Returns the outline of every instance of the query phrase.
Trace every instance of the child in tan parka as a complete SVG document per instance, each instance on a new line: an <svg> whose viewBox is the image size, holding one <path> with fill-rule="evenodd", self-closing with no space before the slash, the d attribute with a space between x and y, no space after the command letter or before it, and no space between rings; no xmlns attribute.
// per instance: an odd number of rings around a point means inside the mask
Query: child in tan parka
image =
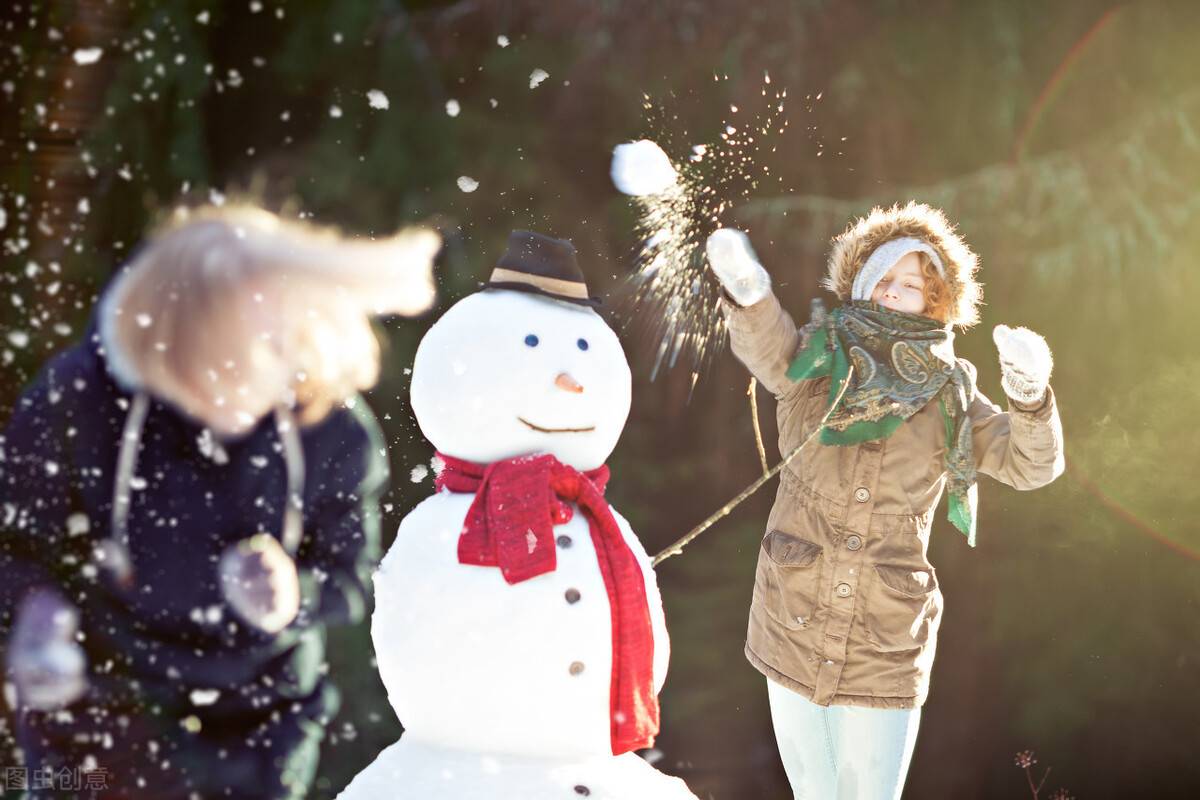
<svg viewBox="0 0 1200 800"><path fill-rule="evenodd" d="M812 321L799 330L770 290L770 280L742 232L722 228L707 241L709 263L727 293L722 302L734 353L776 398L781 452L788 453L812 434L848 377L850 384L819 435L784 469L759 555L746 646L747 659L765 676L781 758L797 798L899 798L910 761L934 656L943 598L926 552L934 512L945 489L950 520L975 545L976 472L987 474L1018 489L1034 489L1053 481L1063 470L1061 426L1049 378L1053 360L1044 339L1028 329L997 326L994 331L1009 408L1004 412L976 389L974 366L953 354L953 329L978 322L977 258L937 208L913 203L870 212L835 238L825 284L844 304L828 313L815 301Z"/></svg>

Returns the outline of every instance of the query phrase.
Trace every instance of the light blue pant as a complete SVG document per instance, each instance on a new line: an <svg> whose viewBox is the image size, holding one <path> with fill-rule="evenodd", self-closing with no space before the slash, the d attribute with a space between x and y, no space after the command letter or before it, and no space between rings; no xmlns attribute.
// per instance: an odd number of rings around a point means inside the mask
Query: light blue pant
<svg viewBox="0 0 1200 800"><path fill-rule="evenodd" d="M827 707L816 704L799 694L768 679L767 683L771 714L780 755L796 800L896 800L900 798L916 739L921 709L884 709L836 705Z"/></svg>

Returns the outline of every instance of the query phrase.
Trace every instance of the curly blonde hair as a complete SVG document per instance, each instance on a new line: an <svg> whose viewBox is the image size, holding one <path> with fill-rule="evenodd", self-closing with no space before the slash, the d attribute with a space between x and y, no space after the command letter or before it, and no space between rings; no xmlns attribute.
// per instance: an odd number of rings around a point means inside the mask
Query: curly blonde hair
<svg viewBox="0 0 1200 800"><path fill-rule="evenodd" d="M943 323L949 323L953 304L949 288L945 280L931 258L927 253L918 251L917 255L919 259L923 285L922 291L925 304L923 315Z"/></svg>

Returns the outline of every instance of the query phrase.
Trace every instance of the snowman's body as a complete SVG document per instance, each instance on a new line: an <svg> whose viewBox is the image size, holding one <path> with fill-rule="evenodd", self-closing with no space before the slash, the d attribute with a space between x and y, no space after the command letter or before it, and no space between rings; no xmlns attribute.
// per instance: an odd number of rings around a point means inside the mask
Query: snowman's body
<svg viewBox="0 0 1200 800"><path fill-rule="evenodd" d="M376 602L372 632L380 674L406 733L350 784L342 798L478 798L536 800L585 796L615 800L695 798L681 781L658 772L633 752L613 757L610 730L613 630L609 599L587 518L576 505L569 521L554 526L555 569L510 585L498 568L459 563L458 544L474 495L443 490L418 505L401 523L397 537L374 578ZM445 454L482 464L523 455L548 453L582 472L601 466L615 444L629 410L630 373L616 336L592 310L513 291L485 291L459 302L430 330L419 348L413 372L412 403L424 434ZM626 521L613 511L622 536L642 567L653 638L654 692L664 681L670 652L661 601L648 556Z"/></svg>
<svg viewBox="0 0 1200 800"><path fill-rule="evenodd" d="M555 526L557 569L515 585L507 584L498 569L458 564L457 543L472 496L444 491L422 502L406 517L375 578L376 609L372 625L377 661L388 695L408 735L436 745L493 753L534 754L550 757L584 757L611 754L609 708L612 656L612 630L608 598L585 518L578 510L567 524ZM645 564L647 592L655 635L655 689L661 688L668 659L667 635L659 595L646 554L623 518L616 516L625 538Z"/></svg>
<svg viewBox="0 0 1200 800"><path fill-rule="evenodd" d="M634 800L639 797L660 800L698 800L681 779L668 776L656 770L636 754L570 759L544 759L535 757L480 753L454 748L440 748L412 738L406 732L402 739L385 749L370 766L356 777L340 798L407 798L469 800L596 800Z"/></svg>

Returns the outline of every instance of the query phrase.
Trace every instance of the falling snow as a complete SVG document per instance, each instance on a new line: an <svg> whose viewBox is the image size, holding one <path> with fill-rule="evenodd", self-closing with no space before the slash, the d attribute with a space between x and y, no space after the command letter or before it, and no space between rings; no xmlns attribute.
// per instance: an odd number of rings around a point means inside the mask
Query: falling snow
<svg viewBox="0 0 1200 800"><path fill-rule="evenodd" d="M205 428L196 440L201 453L215 463L221 465L228 462L228 455L222 446L218 443L210 430Z"/></svg>
<svg viewBox="0 0 1200 800"><path fill-rule="evenodd" d="M470 193L475 191L479 185L478 181L468 176L464 175L458 178L457 181L458 188L465 193Z"/></svg>
<svg viewBox="0 0 1200 800"><path fill-rule="evenodd" d="M384 110L388 109L390 105L389 98L381 90L373 89L367 92L368 105L373 109ZM340 116L340 109L338 114L334 114L331 108L331 116Z"/></svg>
<svg viewBox="0 0 1200 800"><path fill-rule="evenodd" d="M549 77L549 73L540 68L536 68L531 73L529 77L529 88L531 89L535 88Z"/></svg>
<svg viewBox="0 0 1200 800"><path fill-rule="evenodd" d="M73 54L73 58L76 64L83 65L90 65L98 62L103 54L102 48L96 47L90 48L76 49Z"/></svg>
<svg viewBox="0 0 1200 800"><path fill-rule="evenodd" d="M457 117L461 110L459 102L454 99L449 99L445 105L445 109L448 116L453 117Z"/></svg>
<svg viewBox="0 0 1200 800"><path fill-rule="evenodd" d="M90 529L90 522L88 517L85 513L77 512L68 516L67 521L67 531L69 537L74 537L86 534Z"/></svg>
<svg viewBox="0 0 1200 800"><path fill-rule="evenodd" d="M220 696L221 692L216 689L195 689L190 692L189 697L192 704L196 706L208 706L214 704Z"/></svg>

